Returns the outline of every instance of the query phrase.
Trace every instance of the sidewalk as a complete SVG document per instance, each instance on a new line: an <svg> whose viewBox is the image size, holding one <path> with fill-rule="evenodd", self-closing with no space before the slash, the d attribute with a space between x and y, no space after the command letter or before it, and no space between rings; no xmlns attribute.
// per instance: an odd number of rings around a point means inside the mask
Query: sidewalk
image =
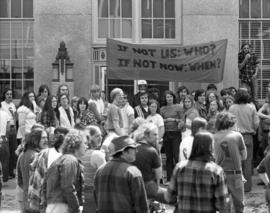
<svg viewBox="0 0 270 213"><path fill-rule="evenodd" d="M253 175L253 187L252 192L246 194L245 197L245 213L265 213L268 211L265 203L264 194L264 187L262 186L258 186L257 183L259 182L259 178L256 174L254 177ZM15 190L16 186L15 179L13 179L4 184L2 191L2 207L0 211L2 213L20 213L19 208L17 202L16 203ZM174 207L166 205L166 213L173 213L173 211Z"/></svg>

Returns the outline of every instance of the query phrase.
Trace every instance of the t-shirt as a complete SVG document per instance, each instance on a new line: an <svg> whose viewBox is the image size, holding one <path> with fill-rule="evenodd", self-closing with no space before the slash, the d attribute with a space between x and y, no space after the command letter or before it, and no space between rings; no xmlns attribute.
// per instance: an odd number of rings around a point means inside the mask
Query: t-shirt
<svg viewBox="0 0 270 213"><path fill-rule="evenodd" d="M107 127L108 131L114 131L114 127L113 123L114 121L119 122L119 125L121 129L123 126L123 121L120 108L114 104L111 104L109 107L108 111L106 127Z"/></svg>
<svg viewBox="0 0 270 213"><path fill-rule="evenodd" d="M230 130L220 131L215 134L214 135L215 142L214 145L214 153L216 161L217 164L221 166L224 170L224 171L229 170L241 170L241 151L245 149L244 139L243 139L242 135L238 132Z"/></svg>
<svg viewBox="0 0 270 213"><path fill-rule="evenodd" d="M2 110L0 110L0 136L6 136L7 126L8 123L10 119L9 114Z"/></svg>
<svg viewBox="0 0 270 213"><path fill-rule="evenodd" d="M131 124L129 122L129 118L130 116L134 116L134 109L128 104L126 104L122 109L121 107L121 111L123 122L123 127L125 134L128 134L129 129Z"/></svg>
<svg viewBox="0 0 270 213"><path fill-rule="evenodd" d="M163 119L172 118L178 119L182 119L184 118L184 114L183 109L179 104L172 104L174 105L164 106L160 109L160 113L163 118ZM178 126L178 122L174 121L165 122L164 120L165 127L165 131L179 131Z"/></svg>
<svg viewBox="0 0 270 213"><path fill-rule="evenodd" d="M179 153L179 161L186 160L188 160L190 156L192 150L193 142L194 137L191 135L189 135L184 138L180 144Z"/></svg>
<svg viewBox="0 0 270 213"><path fill-rule="evenodd" d="M134 166L135 164L141 172L144 180L145 182L148 181L153 180L155 179L155 175L153 171L153 169L156 169L160 167L161 165L160 158L156 149L148 144L143 143L138 146L138 150L136 154L136 161L134 162Z"/></svg>
<svg viewBox="0 0 270 213"><path fill-rule="evenodd" d="M164 122L162 116L160 114L156 113L155 115L149 115L146 120L149 122L152 122L153 123L159 128L163 126L164 126Z"/></svg>

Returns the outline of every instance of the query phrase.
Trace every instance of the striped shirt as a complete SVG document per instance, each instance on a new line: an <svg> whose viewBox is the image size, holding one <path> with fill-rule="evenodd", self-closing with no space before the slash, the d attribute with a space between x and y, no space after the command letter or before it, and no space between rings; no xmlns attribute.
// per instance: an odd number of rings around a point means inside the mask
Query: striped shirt
<svg viewBox="0 0 270 213"><path fill-rule="evenodd" d="M188 213L212 213L218 211L221 213L226 212L228 205L228 192L227 187L225 183L224 173L222 168L213 162L205 162L188 160L186 161L182 161L177 164L174 170L168 189L167 195L170 200L177 198L177 206L175 212Z"/></svg>
<svg viewBox="0 0 270 213"><path fill-rule="evenodd" d="M97 203L97 212L102 213L147 213L148 211L147 201L145 189L143 180L141 172L136 167L132 165L120 158L118 159L114 159L98 169L95 177L94 184L94 191Z"/></svg>

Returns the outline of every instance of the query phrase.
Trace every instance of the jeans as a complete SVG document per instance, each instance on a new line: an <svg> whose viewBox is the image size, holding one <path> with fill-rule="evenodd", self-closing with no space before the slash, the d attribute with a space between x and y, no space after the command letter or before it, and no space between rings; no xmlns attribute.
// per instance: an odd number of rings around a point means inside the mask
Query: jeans
<svg viewBox="0 0 270 213"><path fill-rule="evenodd" d="M3 180L4 182L8 181L9 175L9 145L7 139L5 137L1 137L3 138L2 144L0 144L0 161L2 165L3 175Z"/></svg>
<svg viewBox="0 0 270 213"><path fill-rule="evenodd" d="M243 213L244 211L244 185L241 174L231 174L227 175L225 171L226 176L226 180L228 188L228 190L231 195L233 203L234 209L235 209L235 213Z"/></svg>
<svg viewBox="0 0 270 213"><path fill-rule="evenodd" d="M166 156L166 164L167 176L167 180L170 181L171 175L173 171L174 167L178 161L179 155L179 147L181 140L181 132L179 131L166 131L163 138L163 144Z"/></svg>
<svg viewBox="0 0 270 213"><path fill-rule="evenodd" d="M244 185L244 191L246 192L250 192L252 188L252 179L253 161L253 135L249 134L243 134L243 136L247 151L247 159L242 162L243 175L246 180L247 180L245 184Z"/></svg>
<svg viewBox="0 0 270 213"><path fill-rule="evenodd" d="M9 175L14 175L14 169L16 168L17 156L16 157L15 151L17 148L17 140L16 136L17 134L16 129L15 127L11 127L11 128L8 135L9 147L9 152L10 156L9 161Z"/></svg>
<svg viewBox="0 0 270 213"><path fill-rule="evenodd" d="M93 188L94 187L91 187L85 186L84 193L84 198L85 198L83 206L83 213L96 213L96 205L94 197Z"/></svg>

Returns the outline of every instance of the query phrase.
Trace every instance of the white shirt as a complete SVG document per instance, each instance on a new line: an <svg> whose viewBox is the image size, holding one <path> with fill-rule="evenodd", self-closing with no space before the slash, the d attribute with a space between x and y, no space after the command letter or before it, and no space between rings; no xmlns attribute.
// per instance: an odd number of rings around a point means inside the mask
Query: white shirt
<svg viewBox="0 0 270 213"><path fill-rule="evenodd" d="M134 109L127 103L124 107L120 109L122 117L123 123L123 129L125 134L128 134L129 130L131 124L129 124L129 117L133 115L134 117L135 112L134 114Z"/></svg>
<svg viewBox="0 0 270 213"><path fill-rule="evenodd" d="M185 160L189 159L192 149L194 136L190 135L184 138L180 144L179 153L179 161Z"/></svg>
<svg viewBox="0 0 270 213"><path fill-rule="evenodd" d="M14 114L16 112L16 108L14 103L13 102L7 103L6 101L2 101L1 104L2 107L1 107L3 110L4 111L7 113L8 113L10 121L10 125L15 125L15 122L12 114L11 112L12 110Z"/></svg>
<svg viewBox="0 0 270 213"><path fill-rule="evenodd" d="M145 119L149 122L152 122L153 123L159 128L163 126L164 126L164 121L161 115L157 113L153 116L151 115L147 115L149 116Z"/></svg>
<svg viewBox="0 0 270 213"><path fill-rule="evenodd" d="M2 110L0 110L0 136L6 136L7 126L10 119L9 114Z"/></svg>
<svg viewBox="0 0 270 213"><path fill-rule="evenodd" d="M47 168L49 168L52 163L59 158L62 154L62 153L57 152L55 148L53 147L54 148L49 148L48 159Z"/></svg>
<svg viewBox="0 0 270 213"><path fill-rule="evenodd" d="M19 125L17 136L17 138L24 138L26 133L30 133L31 131L32 126L36 124L36 114L30 109L23 105L19 107L17 111L18 115Z"/></svg>

